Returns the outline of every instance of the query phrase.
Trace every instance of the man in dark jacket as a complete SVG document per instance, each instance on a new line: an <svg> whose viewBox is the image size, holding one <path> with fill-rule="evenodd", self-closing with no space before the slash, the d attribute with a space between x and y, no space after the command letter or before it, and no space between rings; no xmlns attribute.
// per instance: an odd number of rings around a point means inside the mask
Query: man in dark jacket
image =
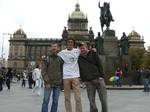
<svg viewBox="0 0 150 112"><path fill-rule="evenodd" d="M102 111L100 112L108 112L107 103L107 93L105 84L104 80L104 76L103 69L101 64L100 59L97 53L92 51L88 51L86 43L82 43L79 45L80 49L80 55L78 60L80 72L80 76L82 80L83 81L84 81L86 85L88 98L90 103L90 112L98 112L98 110L96 106L95 101L96 90L97 90L101 103L102 107Z"/></svg>
<svg viewBox="0 0 150 112"><path fill-rule="evenodd" d="M8 88L9 91L10 89L10 85L12 77L12 69L10 68L8 68L8 70L6 74L6 84Z"/></svg>
<svg viewBox="0 0 150 112"><path fill-rule="evenodd" d="M44 82L45 87L44 90L44 95L42 107L42 112L48 112L48 108L49 100L51 95L51 91L53 91L52 99L53 101L52 100L51 112L57 112L58 102L60 92L61 88L62 80L62 67L61 69L62 63L61 59L57 54L59 49L58 48L58 44L56 43L52 43L51 48L51 54L48 56L44 58L43 59L42 70L42 74Z"/></svg>

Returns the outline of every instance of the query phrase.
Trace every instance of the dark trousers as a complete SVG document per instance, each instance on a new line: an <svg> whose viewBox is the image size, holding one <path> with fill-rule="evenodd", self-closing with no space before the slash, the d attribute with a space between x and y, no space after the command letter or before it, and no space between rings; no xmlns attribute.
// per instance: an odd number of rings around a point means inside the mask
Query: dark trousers
<svg viewBox="0 0 150 112"><path fill-rule="evenodd" d="M22 87L25 87L25 80L23 78L22 83Z"/></svg>
<svg viewBox="0 0 150 112"><path fill-rule="evenodd" d="M6 79L6 84L8 89L10 89L10 79Z"/></svg>
<svg viewBox="0 0 150 112"><path fill-rule="evenodd" d="M28 80L29 89L32 89L32 80Z"/></svg>
<svg viewBox="0 0 150 112"><path fill-rule="evenodd" d="M102 110L101 112L108 112L107 99L107 93L106 86L104 80L105 79L100 78L102 79L96 79L91 81L85 82L87 90L87 93L90 104L90 112L98 112L98 110L96 106L95 99L96 91L98 92L99 98L101 102Z"/></svg>
<svg viewBox="0 0 150 112"><path fill-rule="evenodd" d="M3 85L2 87L3 82L0 78L0 91L4 90L3 89Z"/></svg>

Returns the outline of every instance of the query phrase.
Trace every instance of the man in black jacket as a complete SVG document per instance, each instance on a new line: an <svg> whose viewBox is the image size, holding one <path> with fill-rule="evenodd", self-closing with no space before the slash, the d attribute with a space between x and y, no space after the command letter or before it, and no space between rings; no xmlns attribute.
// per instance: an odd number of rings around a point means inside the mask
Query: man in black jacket
<svg viewBox="0 0 150 112"><path fill-rule="evenodd" d="M80 55L78 60L80 72L80 76L83 82L85 82L87 89L87 93L90 104L90 112L98 112L98 110L96 106L95 101L96 90L97 90L102 107L102 111L100 112L108 112L107 101L107 93L105 84L104 79L104 77L103 68L101 64L100 59L97 53L92 51L88 51L86 43L82 43L79 45L80 49Z"/></svg>

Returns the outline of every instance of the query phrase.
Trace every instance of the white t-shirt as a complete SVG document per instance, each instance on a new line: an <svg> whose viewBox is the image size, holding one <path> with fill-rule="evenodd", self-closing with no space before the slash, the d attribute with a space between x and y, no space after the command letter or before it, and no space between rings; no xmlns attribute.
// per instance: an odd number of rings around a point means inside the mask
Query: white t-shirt
<svg viewBox="0 0 150 112"><path fill-rule="evenodd" d="M75 78L80 76L79 71L78 58L80 54L80 50L75 48L71 49L73 50L66 50L68 49L63 50L57 54L63 59L64 63L63 68L63 79L71 78Z"/></svg>
<svg viewBox="0 0 150 112"><path fill-rule="evenodd" d="M41 78L41 70L39 68L35 68L33 71L32 77L34 81Z"/></svg>

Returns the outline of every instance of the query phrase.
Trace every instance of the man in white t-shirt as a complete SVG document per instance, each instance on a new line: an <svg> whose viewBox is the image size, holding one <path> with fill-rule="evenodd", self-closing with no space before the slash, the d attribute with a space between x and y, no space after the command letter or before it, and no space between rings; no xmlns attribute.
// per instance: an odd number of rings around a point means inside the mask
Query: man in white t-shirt
<svg viewBox="0 0 150 112"><path fill-rule="evenodd" d="M82 112L81 98L80 89L80 83L79 79L80 75L79 73L78 58L80 54L80 50L75 48L74 49L74 44L75 42L73 38L68 38L67 41L67 49L65 49L58 53L58 54L62 59L64 61L63 68L63 75L64 87L65 103L66 112L72 112L72 108L70 99L71 97L71 89L72 87L75 96L76 106L76 112Z"/></svg>

